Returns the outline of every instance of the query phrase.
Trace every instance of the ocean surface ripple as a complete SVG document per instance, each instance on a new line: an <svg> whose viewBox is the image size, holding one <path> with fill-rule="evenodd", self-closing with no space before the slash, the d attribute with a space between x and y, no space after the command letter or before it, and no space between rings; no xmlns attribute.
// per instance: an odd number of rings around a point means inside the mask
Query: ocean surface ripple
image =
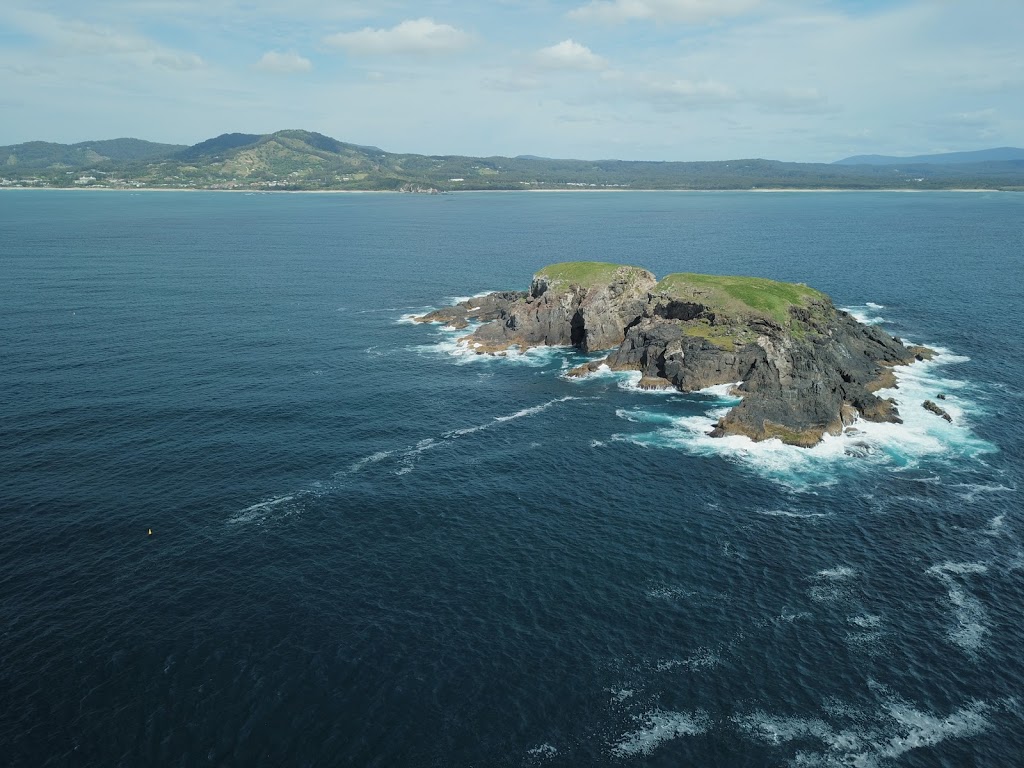
<svg viewBox="0 0 1024 768"><path fill-rule="evenodd" d="M14 766L680 766L1017 766L1024 751L1024 518L1024 469L1021 194L792 194L716 193L371 195L0 192L0 305L3 339L0 462L0 764ZM412 315L488 288L520 288L545 263L581 258L638 263L660 274L677 271L753 274L815 285L861 319L942 354L899 371L900 425L869 425L808 450L704 434L730 400L725 388L690 394L641 392L633 375L603 371L578 381L563 375L584 356L552 348L499 360L468 353L454 330L408 322ZM919 406L941 393L952 424Z"/></svg>

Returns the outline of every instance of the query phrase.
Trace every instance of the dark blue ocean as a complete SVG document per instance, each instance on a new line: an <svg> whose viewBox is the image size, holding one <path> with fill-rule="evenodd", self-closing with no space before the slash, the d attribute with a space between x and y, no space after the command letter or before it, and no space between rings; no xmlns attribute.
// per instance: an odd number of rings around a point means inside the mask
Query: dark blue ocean
<svg viewBox="0 0 1024 768"><path fill-rule="evenodd" d="M1024 195L1008 193L489 193L446 196L9 191L0 199L0 766L1019 766L1024 762ZM626 373L564 378L580 356L557 349L492 360L465 353L452 330L408 323L408 316L487 290L524 288L543 264L578 259L630 262L654 270L750 274L811 284L863 319L942 354L900 372L901 425L871 425L808 450L703 435L728 401L720 391L684 395L641 393ZM954 421L950 425L920 407L941 393Z"/></svg>

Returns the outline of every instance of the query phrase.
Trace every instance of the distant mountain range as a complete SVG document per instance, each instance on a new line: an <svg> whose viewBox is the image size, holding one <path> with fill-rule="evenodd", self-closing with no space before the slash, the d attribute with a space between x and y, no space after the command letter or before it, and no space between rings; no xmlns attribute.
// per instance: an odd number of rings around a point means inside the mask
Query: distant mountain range
<svg viewBox="0 0 1024 768"><path fill-rule="evenodd" d="M901 165L938 164L942 165L957 164L965 164L1024 160L1024 148L1002 147L982 150L902 157L878 155L859 155L836 161L837 165Z"/></svg>
<svg viewBox="0 0 1024 768"><path fill-rule="evenodd" d="M675 162L555 159L526 155L515 157L432 156L392 153L373 147L342 142L322 134L300 130L287 130L265 135L229 133L189 146L154 143L130 138L63 144L36 142L0 147L0 187L74 187L273 190L385 190L423 192L465 190L575 189L853 189L935 189L968 188L1024 190L1024 150L1000 149L973 153L898 159L898 166L880 159L849 158L834 164L795 163L756 159L703 162ZM930 158L956 156L967 159L939 161Z"/></svg>

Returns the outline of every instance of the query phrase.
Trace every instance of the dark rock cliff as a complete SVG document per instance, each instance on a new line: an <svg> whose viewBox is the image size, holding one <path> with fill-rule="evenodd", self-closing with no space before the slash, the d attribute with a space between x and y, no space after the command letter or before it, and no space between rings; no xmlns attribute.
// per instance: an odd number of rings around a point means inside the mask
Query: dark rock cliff
<svg viewBox="0 0 1024 768"><path fill-rule="evenodd" d="M930 350L908 347L876 326L864 325L834 306L827 296L807 287L752 278L733 278L696 275L671 275L658 284L652 274L636 267L573 262L547 268L534 277L529 291L492 294L418 318L464 328L470 320L484 323L462 340L480 353L500 354L514 346L520 350L539 345L570 345L585 351L611 349L606 359L579 367L569 375L583 375L603 364L618 370L638 370L642 375L641 385L691 391L733 382L742 401L716 424L710 435L742 434L756 440L776 438L795 445L812 446L826 433L836 434L858 417L873 421L901 421L893 401L880 399L874 391L896 384L891 368L928 357Z"/></svg>

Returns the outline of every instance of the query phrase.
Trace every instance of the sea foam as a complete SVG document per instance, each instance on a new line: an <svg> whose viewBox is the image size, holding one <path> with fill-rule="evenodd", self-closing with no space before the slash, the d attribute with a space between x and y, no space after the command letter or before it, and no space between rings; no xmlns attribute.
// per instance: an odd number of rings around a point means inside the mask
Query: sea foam
<svg viewBox="0 0 1024 768"><path fill-rule="evenodd" d="M985 563L959 562L947 562L927 568L926 573L939 579L947 589L947 598L951 611L953 621L947 631L947 639L967 653L972 654L980 648L990 630L987 625L987 613L983 605L967 588L964 582L967 576L987 574L989 569Z"/></svg>
<svg viewBox="0 0 1024 768"><path fill-rule="evenodd" d="M436 438L429 437L421 439L414 444L404 448L378 452L359 459L350 465L347 474L354 474L373 464L393 458L398 461L398 468L392 471L399 477L413 471L420 455L440 447L448 442L503 425L507 423L537 415L559 404L571 401L587 399L582 397L570 396L563 396L504 415L496 416L488 421L473 425L444 431Z"/></svg>
<svg viewBox="0 0 1024 768"><path fill-rule="evenodd" d="M650 754L657 747L664 742L684 736L701 734L709 729L710 722L706 714L699 712L691 714L659 710L654 710L634 718L642 726L638 729L624 734L611 750L614 755L625 757Z"/></svg>
<svg viewBox="0 0 1024 768"><path fill-rule="evenodd" d="M559 404L571 401L589 399L585 397L563 396L504 415L496 416L485 422L467 427L448 430L435 437L424 438L406 447L380 451L356 459L345 469L334 473L330 483L315 483L303 490L296 491L248 506L228 519L228 524L251 523L261 523L271 518L283 518L301 511L304 500L340 489L354 476L380 463L393 475L402 476L413 472L422 454L441 447L451 441L539 414Z"/></svg>
<svg viewBox="0 0 1024 768"><path fill-rule="evenodd" d="M862 305L855 305L839 308L846 312L862 323L872 325L876 325L886 322L885 318L878 314L879 310L884 309L884 306L873 302L867 302Z"/></svg>
<svg viewBox="0 0 1024 768"><path fill-rule="evenodd" d="M690 403L706 402L709 407L700 415L677 415L667 408L626 408L616 412L623 420L659 427L653 431L616 434L613 439L650 447L679 449L696 456L719 456L752 469L759 474L794 491L805 492L838 483L837 467L886 466L899 471L916 468L925 457L936 457L958 462L974 459L996 450L993 445L975 435L970 427L973 416L984 411L969 398L969 383L940 375L944 367L969 360L941 349L935 359L893 368L899 388L879 390L878 397L895 399L904 424L875 423L860 420L839 436L826 435L819 444L811 448L789 446L776 439L755 442L744 436L709 437L710 428L737 400L722 386L684 396ZM922 408L923 401L945 394L943 405L954 421L947 422Z"/></svg>
<svg viewBox="0 0 1024 768"><path fill-rule="evenodd" d="M572 349L564 347L544 346L531 347L523 351L513 347L498 353L479 354L476 347L465 338L478 326L471 325L466 328L458 330L445 325L436 329L439 339L433 343L413 346L413 350L420 354L445 357L459 365L474 364L494 364L500 362L519 364L535 367L545 367L562 362L563 358L573 353Z"/></svg>
<svg viewBox="0 0 1024 768"><path fill-rule="evenodd" d="M834 723L821 718L784 717L764 712L757 712L732 718L741 731L757 741L777 746L796 741L814 740L820 742L821 750L798 750L791 764L799 766L858 766L862 768L878 768L912 750L936 745L950 738L965 738L983 733L993 727L986 716L991 706L983 702L973 701L944 716L922 711L895 697L886 696L878 710L865 712L853 707L839 707L840 712L850 712L853 716L841 714Z"/></svg>
<svg viewBox="0 0 1024 768"><path fill-rule="evenodd" d="M296 513L298 509L296 505L292 504L296 499L296 494L287 494L253 504L238 512L227 520L228 524L234 525L251 524L260 524L271 518L277 518L286 517Z"/></svg>

